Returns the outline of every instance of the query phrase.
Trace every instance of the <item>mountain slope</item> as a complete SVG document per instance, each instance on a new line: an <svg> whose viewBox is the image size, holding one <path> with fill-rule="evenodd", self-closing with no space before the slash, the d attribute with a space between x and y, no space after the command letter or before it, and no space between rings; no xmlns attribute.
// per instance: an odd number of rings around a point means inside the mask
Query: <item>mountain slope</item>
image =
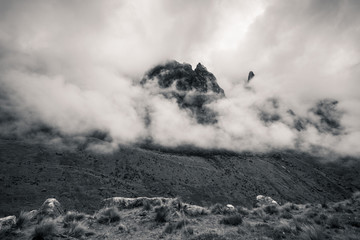
<svg viewBox="0 0 360 240"><path fill-rule="evenodd" d="M360 189L359 178L359 165L358 161L346 164L321 164L319 160L324 160L304 153L291 151L263 154L241 153L183 150L156 150L148 148L122 146L118 151L108 155L95 154L79 150L73 152L61 151L39 145L13 140L0 140L0 217L16 213L22 210L32 210L48 197L56 197L68 209L74 209L90 212L97 208L102 199L115 196L133 197L144 196L155 196L172 197L179 196L189 203L206 205L218 202L249 206L253 204L255 197L260 194L271 196L280 203L291 201L296 203L333 201L347 198L355 191Z"/></svg>

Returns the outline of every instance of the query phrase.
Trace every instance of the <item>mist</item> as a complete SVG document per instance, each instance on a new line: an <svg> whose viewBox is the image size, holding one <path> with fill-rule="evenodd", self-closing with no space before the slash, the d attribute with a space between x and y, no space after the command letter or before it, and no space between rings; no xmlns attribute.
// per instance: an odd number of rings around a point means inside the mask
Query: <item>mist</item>
<svg viewBox="0 0 360 240"><path fill-rule="evenodd" d="M157 1L41 1L0 1L0 109L1 113L0 134L63 147L78 147L90 137L102 132L102 141L89 142L87 149L102 152L111 152L123 144L135 144L150 140L154 143L168 147L187 145L211 149L225 149L233 151L271 151L275 149L294 149L319 153L334 153L346 156L360 156L360 57L359 45L360 39L360 3L356 1L247 1ZM149 69L173 59L192 64L193 69L199 61L216 76L218 85L224 89L226 97L211 102L206 106L217 114L217 122L213 124L199 124L188 111L180 108L174 99L165 98L158 87L153 85L141 86L140 81ZM247 84L248 71L254 71L255 77Z"/></svg>

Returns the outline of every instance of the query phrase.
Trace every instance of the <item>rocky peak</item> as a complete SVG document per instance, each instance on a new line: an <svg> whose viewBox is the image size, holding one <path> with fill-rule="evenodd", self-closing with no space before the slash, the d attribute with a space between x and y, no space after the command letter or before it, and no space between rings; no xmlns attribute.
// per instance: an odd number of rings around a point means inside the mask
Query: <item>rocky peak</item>
<svg viewBox="0 0 360 240"><path fill-rule="evenodd" d="M150 82L154 83L155 82L158 88L161 89L160 94L163 94L167 98L175 98L180 108L185 108L190 109L193 115L199 123L212 123L216 122L215 113L206 107L207 104L225 96L224 91L217 83L215 76L210 72L199 62L194 71L191 65L186 63L180 63L176 61L170 61L165 64L156 66L147 72L141 82L144 87ZM150 89L153 91L158 91L155 89Z"/></svg>
<svg viewBox="0 0 360 240"><path fill-rule="evenodd" d="M194 71L197 72L202 72L200 71L204 72L208 72L207 71L206 67L199 62L196 67Z"/></svg>
<svg viewBox="0 0 360 240"><path fill-rule="evenodd" d="M248 82L250 82L250 80L256 75L252 72L254 71L250 71L248 75Z"/></svg>

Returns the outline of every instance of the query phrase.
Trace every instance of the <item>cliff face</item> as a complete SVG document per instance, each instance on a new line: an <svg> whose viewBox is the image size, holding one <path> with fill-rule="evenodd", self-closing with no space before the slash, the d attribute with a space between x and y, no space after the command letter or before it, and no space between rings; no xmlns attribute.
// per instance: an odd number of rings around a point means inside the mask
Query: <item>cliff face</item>
<svg viewBox="0 0 360 240"><path fill-rule="evenodd" d="M197 122L203 124L212 124L216 122L216 113L210 109L207 105L212 102L217 100L217 99L225 97L224 91L217 83L215 76L210 72L200 63L193 70L191 65L186 63L180 63L176 61L172 61L165 64L156 66L147 72L141 82L141 83L145 88L151 86L151 91L156 91L163 95L164 97L169 99L174 98L181 109L188 109Z"/></svg>

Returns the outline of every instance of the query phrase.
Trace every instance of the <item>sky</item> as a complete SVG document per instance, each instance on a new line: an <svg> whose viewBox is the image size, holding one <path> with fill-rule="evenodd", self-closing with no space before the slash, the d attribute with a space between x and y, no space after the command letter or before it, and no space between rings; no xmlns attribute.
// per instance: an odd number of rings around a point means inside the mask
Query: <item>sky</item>
<svg viewBox="0 0 360 240"><path fill-rule="evenodd" d="M58 145L65 144L64 135L80 145L92 131L103 131L109 134L107 142L93 144L89 148L93 150L107 152L117 148L119 144L134 144L150 137L155 143L166 146L191 145L206 148L223 148L235 151L269 151L275 149L297 149L308 151L315 149L351 156L360 156L360 14L360 0L297 0L291 1L279 0L261 1L181 0L70 1L22 1L0 0L0 100L1 112L12 115L13 121L3 121L0 125L0 131L23 137L45 125L61 133L50 137L39 134L31 135L34 140ZM218 115L218 123L214 125L199 125L174 102L148 92L139 85L140 80L150 68L172 59L189 63L194 67L199 61L216 76L219 85L224 89L226 97L209 105ZM313 125L300 132L289 125L288 109L305 119L320 124L321 120L310 111L316 103L325 98L337 100L336 110L343 130L337 135L320 132ZM273 123L265 123L258 118L261 111L275 111L283 120ZM250 70L256 75L248 86L243 86ZM280 106L275 109L269 106L269 100L276 98ZM147 126L144 119L151 108L151 127Z"/></svg>

